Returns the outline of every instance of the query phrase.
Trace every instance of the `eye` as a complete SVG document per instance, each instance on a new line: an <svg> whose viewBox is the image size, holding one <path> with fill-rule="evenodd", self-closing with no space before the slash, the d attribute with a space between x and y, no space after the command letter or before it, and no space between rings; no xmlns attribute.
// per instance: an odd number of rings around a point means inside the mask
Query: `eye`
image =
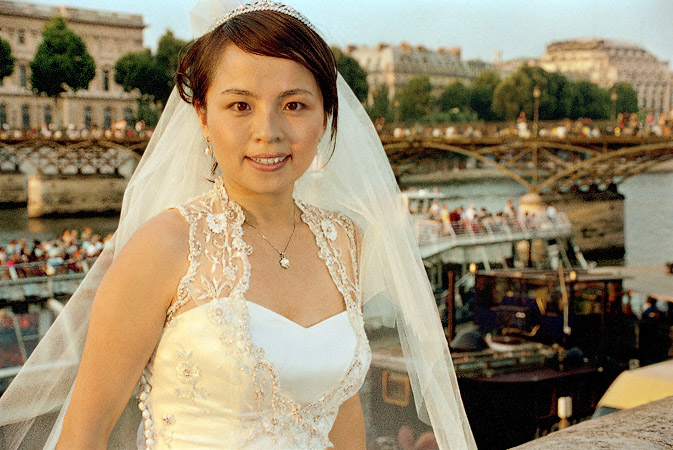
<svg viewBox="0 0 673 450"><path fill-rule="evenodd" d="M250 106L248 103L242 102L236 102L229 106L238 112L242 112L250 110Z"/></svg>
<svg viewBox="0 0 673 450"><path fill-rule="evenodd" d="M294 102L289 102L285 105L285 109L292 111L296 111L302 109L303 109L304 105L303 104L299 102L293 101Z"/></svg>

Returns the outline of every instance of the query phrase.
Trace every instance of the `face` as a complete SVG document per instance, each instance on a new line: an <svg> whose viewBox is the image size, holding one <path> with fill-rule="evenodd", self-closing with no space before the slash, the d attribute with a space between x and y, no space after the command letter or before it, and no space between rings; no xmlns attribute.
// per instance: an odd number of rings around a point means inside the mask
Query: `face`
<svg viewBox="0 0 673 450"><path fill-rule="evenodd" d="M224 49L211 84L207 92L205 108L196 106L203 133L212 143L214 155L223 173L225 185L230 195L238 193L244 195L258 194L267 195L291 194L295 182L309 167L315 155L318 143L325 131L326 121L320 89L313 75L305 68L295 61L247 53L232 44Z"/></svg>

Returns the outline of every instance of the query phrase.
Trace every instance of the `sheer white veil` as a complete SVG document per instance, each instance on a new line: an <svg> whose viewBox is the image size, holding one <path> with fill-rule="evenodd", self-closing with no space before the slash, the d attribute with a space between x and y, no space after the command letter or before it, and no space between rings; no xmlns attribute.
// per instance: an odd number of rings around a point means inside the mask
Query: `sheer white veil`
<svg viewBox="0 0 673 450"><path fill-rule="evenodd" d="M432 424L440 449L469 449L476 448L462 404L449 351L406 207L400 200L399 190L380 140L364 109L340 75L338 82L338 131L334 153L325 165L330 145L328 131L320 144L316 164L296 183L294 196L311 204L345 213L363 229L361 269L366 318L390 326L397 325L419 416ZM97 286L115 256L141 224L167 207L181 203L212 188L210 173L212 160L202 152L205 144L194 109L182 100L174 89L143 157L129 183L124 198L119 227L115 234L112 247L101 255L54 324L0 400L0 448L53 448L58 436L84 343L91 305ZM211 30L216 22L240 3L223 0L199 0L190 15L195 36L199 36ZM110 448L135 448L140 417L132 398L111 436Z"/></svg>

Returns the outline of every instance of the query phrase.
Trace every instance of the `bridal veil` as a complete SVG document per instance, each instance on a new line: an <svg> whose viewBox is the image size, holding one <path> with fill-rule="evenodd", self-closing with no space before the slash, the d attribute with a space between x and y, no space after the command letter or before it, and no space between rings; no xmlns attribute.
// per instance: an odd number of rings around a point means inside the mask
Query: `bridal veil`
<svg viewBox="0 0 673 450"><path fill-rule="evenodd" d="M462 404L447 342L439 319L433 294L424 269L410 219L380 139L362 106L341 76L338 81L339 124L334 151L330 156L329 130L321 141L315 163L295 185L295 197L322 208L340 211L353 219L364 232L360 267L366 320L397 327L419 416L432 424L440 449L469 449L476 448ZM113 238L113 245L100 256L45 337L0 400L0 448L54 448L59 434L85 340L91 304L98 284L115 256L140 225L169 206L176 205L211 189L210 175L212 160L203 151L205 144L194 108L182 100L174 89L145 152L128 185L124 198L119 227ZM199 0L190 14L195 37L211 30L219 20L240 4L226 0ZM136 432L140 417L132 399L115 428L110 445L115 448L135 448ZM252 2L259 5L274 5L269 2Z"/></svg>

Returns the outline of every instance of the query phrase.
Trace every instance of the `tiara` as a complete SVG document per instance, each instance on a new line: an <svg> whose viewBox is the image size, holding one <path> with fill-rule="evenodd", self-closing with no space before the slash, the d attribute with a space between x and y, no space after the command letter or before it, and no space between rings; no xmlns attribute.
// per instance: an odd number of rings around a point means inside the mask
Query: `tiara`
<svg viewBox="0 0 673 450"><path fill-rule="evenodd" d="M266 0L257 0L241 5L219 19L212 28L211 31L235 17L251 12L258 11L275 11L295 18L314 31L317 32L315 28L306 17L293 8L284 4Z"/></svg>

